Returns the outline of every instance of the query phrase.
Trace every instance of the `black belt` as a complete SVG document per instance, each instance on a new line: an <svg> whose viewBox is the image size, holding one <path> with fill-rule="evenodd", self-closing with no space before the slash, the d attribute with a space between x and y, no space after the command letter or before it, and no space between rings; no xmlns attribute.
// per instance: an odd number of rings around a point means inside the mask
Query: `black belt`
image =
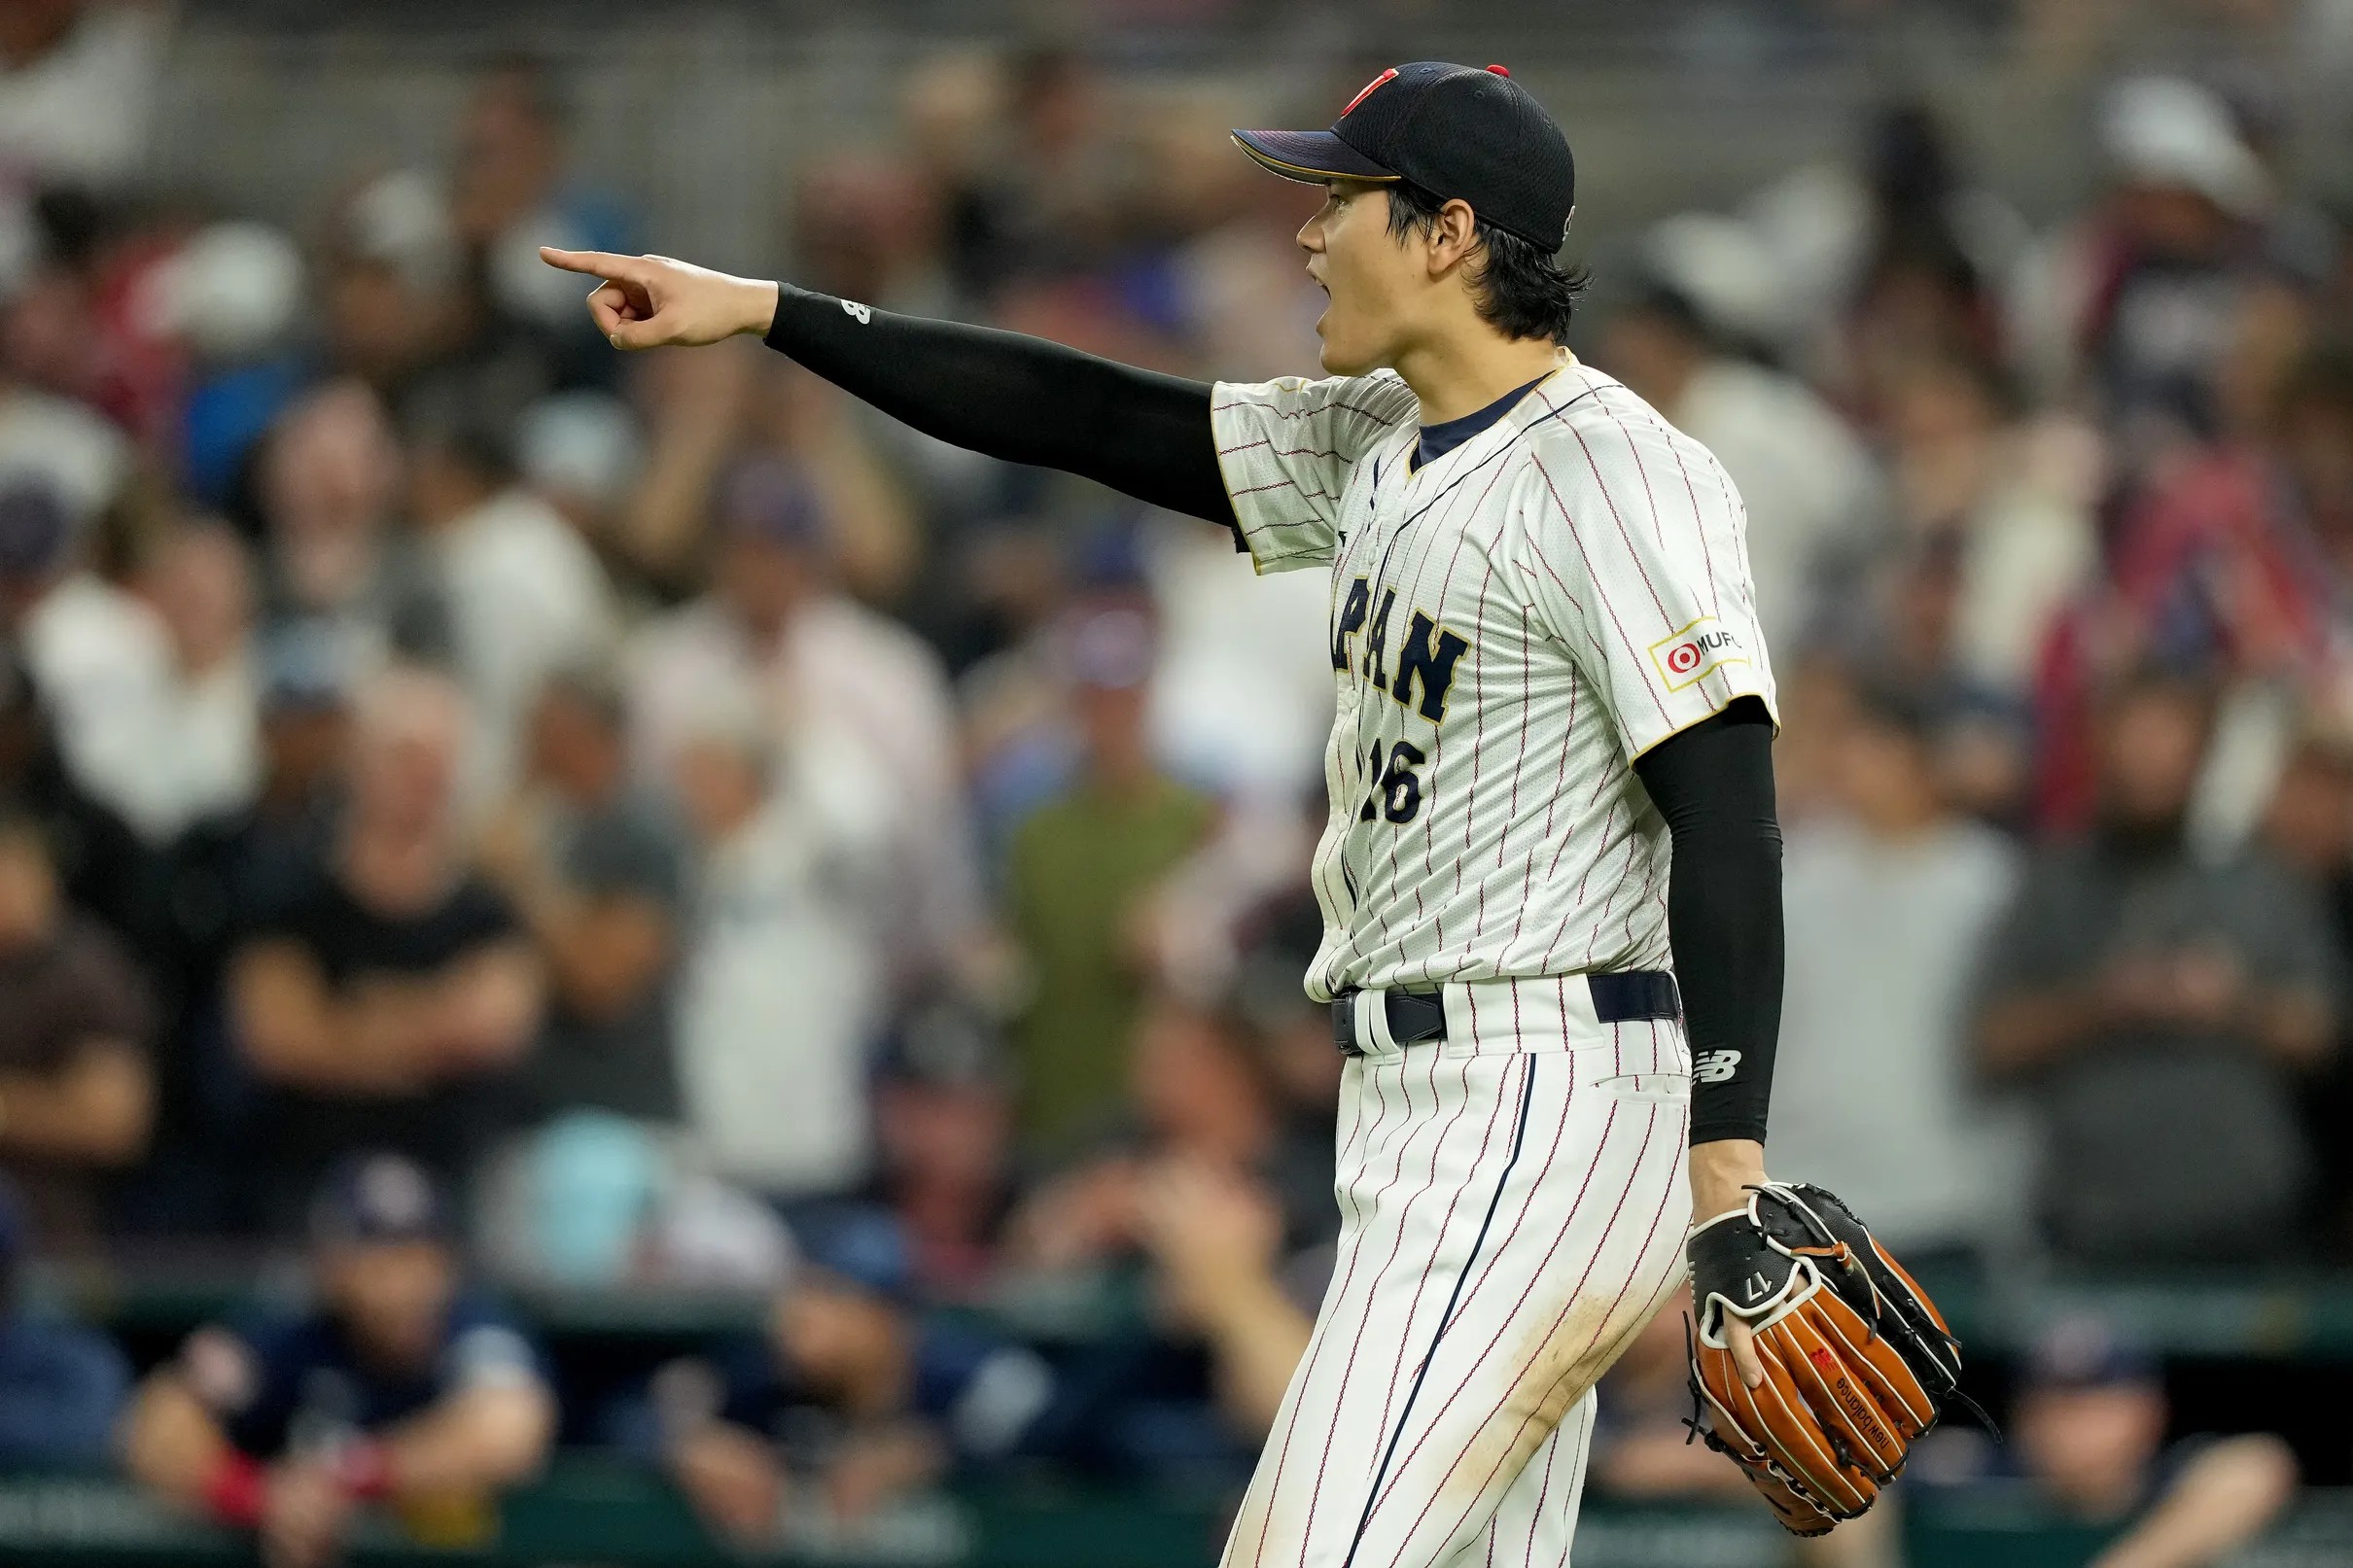
<svg viewBox="0 0 2353 1568"><path fill-rule="evenodd" d="M1590 990L1598 1022L1611 1024L1680 1017L1679 993L1672 973L1664 971L1639 970L1592 974L1582 977ZM1442 993L1389 990L1378 993L1391 1039L1400 1047L1445 1038L1447 1026ZM1344 1056L1362 1057L1369 1042L1361 1039L1356 1026L1355 990L1343 993L1330 1004L1334 1043Z"/></svg>

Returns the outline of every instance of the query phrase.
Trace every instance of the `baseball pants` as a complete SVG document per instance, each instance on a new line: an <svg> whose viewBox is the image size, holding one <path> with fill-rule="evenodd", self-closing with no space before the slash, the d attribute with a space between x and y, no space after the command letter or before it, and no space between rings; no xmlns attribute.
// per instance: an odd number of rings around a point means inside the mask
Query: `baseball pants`
<svg viewBox="0 0 2353 1568"><path fill-rule="evenodd" d="M1443 1568L1567 1564L1595 1414L1594 1384L1684 1276L1690 1060L1679 1021L1599 1024L1581 977L1447 985L1447 1038L1399 1048L1376 1022L1364 1055L1347 1063L1341 1091L1336 1189L1343 1223L1333 1276L1225 1547L1223 1568Z"/></svg>

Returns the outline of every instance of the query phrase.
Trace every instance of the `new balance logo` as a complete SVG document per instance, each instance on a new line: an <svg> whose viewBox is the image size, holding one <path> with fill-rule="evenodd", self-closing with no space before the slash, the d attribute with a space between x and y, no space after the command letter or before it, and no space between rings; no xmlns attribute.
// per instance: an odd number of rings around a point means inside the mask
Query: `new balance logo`
<svg viewBox="0 0 2353 1568"><path fill-rule="evenodd" d="M866 304L844 299L840 302L845 312L857 320L861 326L870 324L872 313L871 308Z"/></svg>
<svg viewBox="0 0 2353 1568"><path fill-rule="evenodd" d="M1695 1063L1694 1076L1699 1081L1708 1083L1723 1083L1735 1077L1742 1053L1736 1049L1724 1048L1703 1053Z"/></svg>

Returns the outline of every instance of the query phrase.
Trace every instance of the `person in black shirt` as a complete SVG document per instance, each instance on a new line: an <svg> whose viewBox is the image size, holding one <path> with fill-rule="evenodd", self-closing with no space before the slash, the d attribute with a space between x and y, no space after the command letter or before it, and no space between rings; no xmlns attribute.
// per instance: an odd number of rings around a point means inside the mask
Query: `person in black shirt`
<svg viewBox="0 0 2353 1568"><path fill-rule="evenodd" d="M494 818L478 851L484 871L520 913L547 963L550 997L544 1032L529 1067L529 1110L535 1117L589 1108L654 1123L675 1123L682 1110L671 1030L678 916L685 871L682 834L671 820L630 787L624 718L617 690L603 669L581 668L559 673L542 686L527 726L526 786Z"/></svg>
<svg viewBox="0 0 2353 1568"><path fill-rule="evenodd" d="M334 1155L358 1146L404 1152L445 1177L463 1179L499 1125L505 1081L523 1060L540 1028L544 984L539 961L506 899L466 869L451 802L465 714L456 690L438 676L401 669L380 677L362 696L355 714L349 814L331 850L279 906L261 913L230 962L228 1019L239 1051L263 1090L260 1129L249 1146L261 1151L264 1221L282 1227L285 1195L305 1193Z"/></svg>

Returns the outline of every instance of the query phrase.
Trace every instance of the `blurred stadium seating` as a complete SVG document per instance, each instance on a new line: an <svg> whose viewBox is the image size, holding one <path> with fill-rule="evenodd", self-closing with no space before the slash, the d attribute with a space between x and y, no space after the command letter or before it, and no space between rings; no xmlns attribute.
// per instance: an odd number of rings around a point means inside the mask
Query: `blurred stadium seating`
<svg viewBox="0 0 2353 1568"><path fill-rule="evenodd" d="M1220 535L1090 487L914 438L754 344L625 361L606 349L539 242L656 251L910 311L988 321L1191 375L1313 373L1315 305L1289 236L1312 203L1231 152L1228 125L1320 121L1371 71L1403 57L1502 60L1563 119L1579 156L1572 250L1595 273L1572 346L1711 444L1740 485L1782 699L1790 978L1774 1164L1844 1191L1921 1263L2013 1442L1929 1445L1885 1532L1809 1565L2117 1564L2116 1539L2196 1475L2254 1511L2238 1568L2353 1562L2353 16L2345 0L923 0L311 6L289 0L25 0L0 9L0 1561L171 1564L250 1559L172 1478L169 1393L300 1448L320 1433L261 1407L410 1398L301 1340L322 1299L351 1316L382 1284L334 1272L355 1247L446 1249L475 1337L433 1327L551 1399L547 1466L369 1514L351 1561L690 1563L727 1550L794 1561L1154 1568L1213 1561L1266 1416L1219 1369L1315 1304L1332 1242L1330 1035L1296 984L1317 934L1305 879L1331 701L1315 582L1250 579ZM1793 1559L1766 1515L1677 1455L1680 1379L1637 1353L1608 1385L1579 1568L1762 1568ZM419 1162L447 1223L313 1200L321 1178L379 1150Z"/></svg>

